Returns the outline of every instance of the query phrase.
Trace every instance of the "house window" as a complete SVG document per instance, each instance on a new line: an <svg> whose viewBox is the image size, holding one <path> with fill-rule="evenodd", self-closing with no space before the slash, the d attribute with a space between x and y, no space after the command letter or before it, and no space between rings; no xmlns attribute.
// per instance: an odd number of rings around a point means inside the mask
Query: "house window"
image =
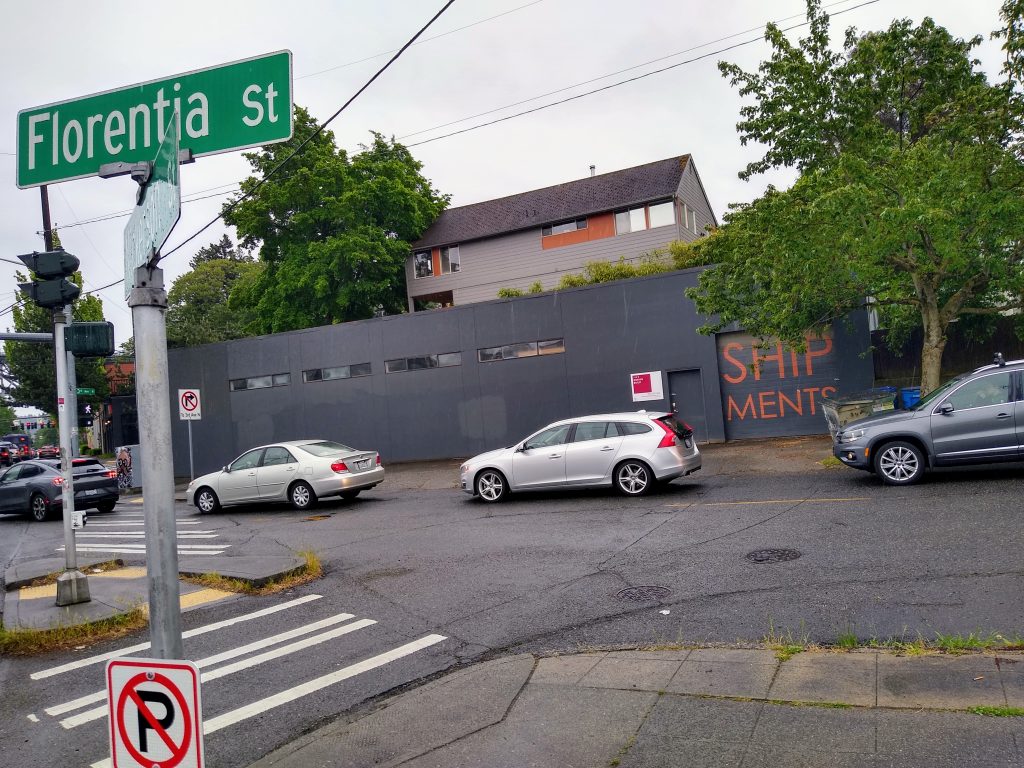
<svg viewBox="0 0 1024 768"><path fill-rule="evenodd" d="M646 229L670 225L675 223L674 203L670 200L616 212L615 217L617 234L641 231Z"/></svg>
<svg viewBox="0 0 1024 768"><path fill-rule="evenodd" d="M230 391L239 391L274 387L281 386L285 386L290 384L290 373L282 373L280 374L266 375L237 379L230 380L229 385Z"/></svg>
<svg viewBox="0 0 1024 768"><path fill-rule="evenodd" d="M460 271L460 260L459 245L445 247L440 249L440 258L441 274L455 273Z"/></svg>
<svg viewBox="0 0 1024 768"><path fill-rule="evenodd" d="M649 213L650 227L652 228L671 225L675 224L674 205L672 201L666 201L660 203L649 205Z"/></svg>
<svg viewBox="0 0 1024 768"><path fill-rule="evenodd" d="M313 369L303 371L303 380L307 382L324 381L350 378L354 377L371 375L371 363L363 363L351 365Z"/></svg>
<svg viewBox="0 0 1024 768"><path fill-rule="evenodd" d="M414 276L416 279L433 276L433 264L430 251L414 252Z"/></svg>
<svg viewBox="0 0 1024 768"><path fill-rule="evenodd" d="M545 236L555 235L573 231L582 230L587 228L587 218L579 218L574 220L557 224L549 225L545 225L542 229L542 235Z"/></svg>
<svg viewBox="0 0 1024 768"><path fill-rule="evenodd" d="M448 353L427 355L394 359L385 361L385 373L391 373L418 370L423 370L442 367L451 367L461 365L461 352Z"/></svg>
<svg viewBox="0 0 1024 768"><path fill-rule="evenodd" d="M478 362L490 362L500 360L506 360L540 355L555 354L564 352L564 343L562 339L552 339L543 341L514 343L497 347L478 349Z"/></svg>

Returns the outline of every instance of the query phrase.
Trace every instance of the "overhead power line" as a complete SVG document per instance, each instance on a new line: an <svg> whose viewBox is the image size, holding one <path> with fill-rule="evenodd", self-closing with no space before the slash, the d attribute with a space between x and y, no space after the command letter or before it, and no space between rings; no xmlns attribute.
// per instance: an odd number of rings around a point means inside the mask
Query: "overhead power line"
<svg viewBox="0 0 1024 768"><path fill-rule="evenodd" d="M446 138L466 133L547 109L609 90L659 74L754 43L759 42L763 39L759 37L737 43L639 75L619 81L556 101L462 129L437 136L417 142L406 144L408 148L419 146ZM836 12L830 15L837 16L878 2L881 0L868 0L859 4ZM782 28L783 33L806 26L809 22L808 21Z"/></svg>
<svg viewBox="0 0 1024 768"><path fill-rule="evenodd" d="M170 256L222 218L229 211L237 207L240 203L249 198L264 184L282 168L295 157L351 104L382 74L453 4L455 0L448 0L442 8L411 38L352 96L333 114L326 120L290 154L280 163L262 178L247 192L232 202L217 216L161 257L161 260Z"/></svg>

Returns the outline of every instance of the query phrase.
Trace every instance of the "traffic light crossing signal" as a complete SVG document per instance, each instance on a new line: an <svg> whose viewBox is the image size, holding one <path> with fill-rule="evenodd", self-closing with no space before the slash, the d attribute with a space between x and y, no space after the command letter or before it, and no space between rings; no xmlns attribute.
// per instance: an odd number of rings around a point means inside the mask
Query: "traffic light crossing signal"
<svg viewBox="0 0 1024 768"><path fill-rule="evenodd" d="M66 278L78 270L80 262L77 257L61 249L58 250L25 254L17 256L31 271L36 280L32 282L18 284L22 291L40 307L55 309L70 303L80 295L81 289Z"/></svg>
<svg viewBox="0 0 1024 768"><path fill-rule="evenodd" d="M78 403L78 409L77 413L79 427L85 427L92 426L94 416L95 406L91 403L79 400Z"/></svg>
<svg viewBox="0 0 1024 768"><path fill-rule="evenodd" d="M65 348L77 357L108 357L114 353L114 333L113 324L107 321L100 322L78 322L65 326Z"/></svg>

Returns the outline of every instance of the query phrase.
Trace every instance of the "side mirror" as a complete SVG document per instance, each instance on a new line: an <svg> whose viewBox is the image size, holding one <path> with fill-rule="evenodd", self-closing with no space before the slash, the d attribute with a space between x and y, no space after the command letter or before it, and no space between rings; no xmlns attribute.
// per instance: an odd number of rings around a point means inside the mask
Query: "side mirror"
<svg viewBox="0 0 1024 768"><path fill-rule="evenodd" d="M519 453L520 452L524 452L528 450L526 442L517 446L515 452Z"/></svg>
<svg viewBox="0 0 1024 768"><path fill-rule="evenodd" d="M944 415L948 415L954 412L955 408L951 403L945 402L939 407L938 412Z"/></svg>
<svg viewBox="0 0 1024 768"><path fill-rule="evenodd" d="M230 470L228 465L226 465L222 467L222 471L226 473L230 473Z"/></svg>

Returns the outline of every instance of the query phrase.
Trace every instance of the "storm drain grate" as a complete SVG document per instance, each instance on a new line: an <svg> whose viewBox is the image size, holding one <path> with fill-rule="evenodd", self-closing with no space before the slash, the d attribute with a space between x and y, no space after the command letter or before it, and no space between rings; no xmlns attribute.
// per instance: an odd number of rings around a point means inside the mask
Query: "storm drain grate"
<svg viewBox="0 0 1024 768"><path fill-rule="evenodd" d="M745 557L752 562L759 564L770 564L794 560L802 556L799 551L791 549L763 549L750 552Z"/></svg>
<svg viewBox="0 0 1024 768"><path fill-rule="evenodd" d="M665 598L670 594L671 590L663 586L651 585L640 585L626 588L618 592L615 596L619 599L634 602L657 602Z"/></svg>

